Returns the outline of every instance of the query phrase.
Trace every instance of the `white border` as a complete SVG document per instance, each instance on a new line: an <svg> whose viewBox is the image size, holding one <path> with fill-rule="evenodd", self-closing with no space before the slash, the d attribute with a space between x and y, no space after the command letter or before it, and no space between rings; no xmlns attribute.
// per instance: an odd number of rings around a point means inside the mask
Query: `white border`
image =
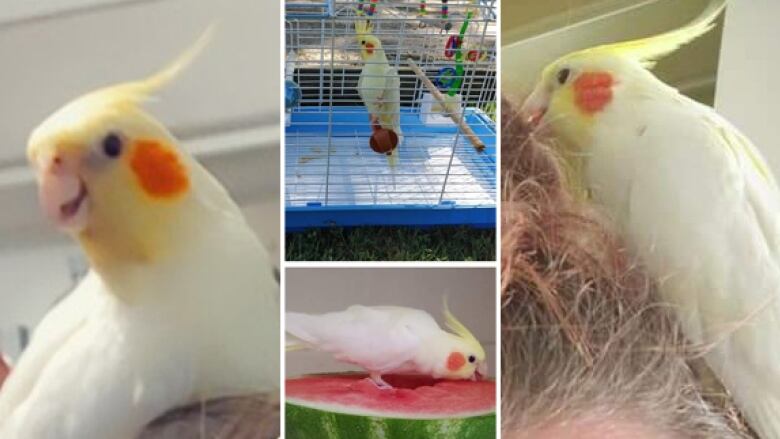
<svg viewBox="0 0 780 439"><path fill-rule="evenodd" d="M494 263L496 280L495 281L496 291L495 295L496 349L495 355L496 361L495 369L496 391L496 437L500 439L502 435L501 428L502 424L501 419L502 406L501 393L502 385L501 362L502 354L501 331L501 248L502 189L501 160L502 155L501 132L501 109L502 71L501 67L502 51L502 39L501 0L496 0L496 111L496 201L496 235L495 239L496 245L496 259Z"/></svg>
<svg viewBox="0 0 780 439"><path fill-rule="evenodd" d="M279 223L280 227L279 234L279 310L280 314L279 347L280 374L279 389L280 400L279 405L280 439L285 438L285 386L286 368L285 333L286 285L286 246L285 223L285 156L284 152L285 142L285 78L284 71L286 63L285 16L285 0L279 0L279 10L279 84L279 137L280 141L279 180L279 212L280 218Z"/></svg>

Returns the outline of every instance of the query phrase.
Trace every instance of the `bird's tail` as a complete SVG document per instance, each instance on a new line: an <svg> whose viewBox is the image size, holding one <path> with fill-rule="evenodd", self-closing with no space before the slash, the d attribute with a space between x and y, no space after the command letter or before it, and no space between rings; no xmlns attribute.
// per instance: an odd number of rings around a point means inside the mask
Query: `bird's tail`
<svg viewBox="0 0 780 439"><path fill-rule="evenodd" d="M303 313L287 312L285 315L285 332L299 340L286 343L287 349L292 345L296 346L300 344L307 346L315 344L317 339L314 335L317 331L317 322L318 316Z"/></svg>
<svg viewBox="0 0 780 439"><path fill-rule="evenodd" d="M390 168L393 187L394 191L396 188L396 168L398 161L398 150L397 148L386 154L389 169ZM399 142L400 145L400 139Z"/></svg>

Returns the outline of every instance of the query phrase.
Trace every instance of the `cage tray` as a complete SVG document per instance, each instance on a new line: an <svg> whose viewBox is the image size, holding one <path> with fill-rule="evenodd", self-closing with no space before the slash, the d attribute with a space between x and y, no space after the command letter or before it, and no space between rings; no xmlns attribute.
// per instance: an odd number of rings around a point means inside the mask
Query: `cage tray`
<svg viewBox="0 0 780 439"><path fill-rule="evenodd" d="M401 118L404 140L399 149L397 166L390 168L386 157L371 150L368 143L371 133L367 112L363 106L337 106L333 107L301 107L293 112L290 125L286 128L285 151L286 162L285 171L286 229L292 231L315 227L385 225L425 226L448 225L465 225L484 228L495 227L496 183L495 124L480 109L468 108L465 112L465 120L486 145L484 152L477 152L468 140L455 126L427 126L421 123L418 108L403 108Z"/></svg>

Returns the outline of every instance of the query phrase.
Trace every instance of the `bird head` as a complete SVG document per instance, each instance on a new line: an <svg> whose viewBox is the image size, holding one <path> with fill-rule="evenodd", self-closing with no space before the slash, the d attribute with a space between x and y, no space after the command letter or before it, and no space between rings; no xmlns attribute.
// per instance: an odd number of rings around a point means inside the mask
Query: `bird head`
<svg viewBox="0 0 780 439"><path fill-rule="evenodd" d="M206 43L208 33L168 68L144 80L116 85L94 91L74 100L55 112L33 131L28 142L28 158L37 176L40 200L44 213L53 223L73 236L79 241L93 265L98 267L121 262L142 263L153 260L164 252L168 232L177 226L192 192L194 160L177 146L177 142L165 127L144 111L140 105L162 86L172 80Z"/></svg>
<svg viewBox="0 0 780 439"><path fill-rule="evenodd" d="M715 0L697 19L682 28L651 37L590 48L569 54L555 61L544 69L536 86L521 108L522 116L533 125L544 124L569 148L580 154L589 147L593 137L593 130L602 115L624 96L662 91L669 88L655 77L650 71L658 60L699 37L714 27L714 22L725 6L725 0Z"/></svg>
<svg viewBox="0 0 780 439"><path fill-rule="evenodd" d="M434 367L433 376L452 379L476 379L487 375L487 367L485 351L479 342L467 328L450 312L445 303L444 317L446 326L450 329L451 333L447 333L447 339L441 344L440 357Z"/></svg>
<svg viewBox="0 0 780 439"><path fill-rule="evenodd" d="M380 40L373 35L373 26L369 21L363 20L359 20L355 22L356 38L361 50L361 58L365 61L371 60L384 53Z"/></svg>

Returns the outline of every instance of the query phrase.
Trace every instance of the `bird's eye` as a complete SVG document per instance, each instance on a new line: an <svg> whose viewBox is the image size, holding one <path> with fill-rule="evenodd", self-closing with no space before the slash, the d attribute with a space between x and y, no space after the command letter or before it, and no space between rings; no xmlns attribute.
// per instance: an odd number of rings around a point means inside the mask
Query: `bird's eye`
<svg viewBox="0 0 780 439"><path fill-rule="evenodd" d="M118 134L111 132L104 137L102 141L102 148L105 155L109 157L114 158L118 157L121 153L122 149L122 140Z"/></svg>
<svg viewBox="0 0 780 439"><path fill-rule="evenodd" d="M474 355L470 355L468 358L469 363L473 363L477 360L476 359Z"/></svg>
<svg viewBox="0 0 780 439"><path fill-rule="evenodd" d="M570 75L571 72L569 68L564 68L560 70L559 70L557 74L557 78L558 82L560 85L564 85L568 79Z"/></svg>
<svg viewBox="0 0 780 439"><path fill-rule="evenodd" d="M364 39L363 41L362 39L361 44L361 45L365 45L366 44Z"/></svg>

